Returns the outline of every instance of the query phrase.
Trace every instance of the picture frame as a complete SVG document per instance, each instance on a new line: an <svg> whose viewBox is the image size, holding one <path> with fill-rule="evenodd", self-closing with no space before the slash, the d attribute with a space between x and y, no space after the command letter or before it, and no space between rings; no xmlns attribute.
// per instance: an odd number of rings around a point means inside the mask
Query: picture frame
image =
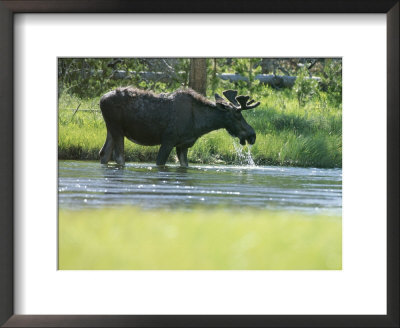
<svg viewBox="0 0 400 328"><path fill-rule="evenodd" d="M0 146L3 151L0 160L0 207L1 213L0 230L0 323L6 327L94 327L109 327L174 326L179 327L218 326L315 327L341 326L362 327L399 327L399 287L398 283L399 257L399 207L398 203L399 193L399 57L399 1L394 0L376 1L336 1L332 0L326 1L311 0L307 1L290 0L282 1L213 1L193 2L152 0L148 1L116 1L109 0L85 2L81 1L20 1L0 0L0 60L3 72L0 76L0 97L2 117L0 121ZM17 13L156 13L162 13L385 13L387 17L387 315L289 315L239 315L235 316L223 315L87 315L14 315L14 239L13 235L14 205L14 157L13 100L14 95L13 78L13 15Z"/></svg>

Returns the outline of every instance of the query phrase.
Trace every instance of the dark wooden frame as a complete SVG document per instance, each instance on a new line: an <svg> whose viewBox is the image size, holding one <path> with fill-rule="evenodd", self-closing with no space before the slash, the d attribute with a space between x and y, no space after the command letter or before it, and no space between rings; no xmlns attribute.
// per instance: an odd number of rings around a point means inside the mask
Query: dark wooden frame
<svg viewBox="0 0 400 328"><path fill-rule="evenodd" d="M282 327L399 327L399 189L399 6L399 0L208 0L196 1L174 0L95 0L91 1L77 0L38 0L32 1L0 0L0 61L1 65L0 82L0 147L1 151L0 162L0 323L6 327L138 327L161 326L184 327L213 326ZM279 315L233 316L216 315L212 316L160 315L145 316L137 315L128 316L42 315L14 315L13 278L13 208L14 204L13 191L14 176L13 113L13 13L91 13L152 13L156 12L161 13L386 13L387 19L387 244L387 315L370 315L366 316L352 315L322 315L283 316Z"/></svg>

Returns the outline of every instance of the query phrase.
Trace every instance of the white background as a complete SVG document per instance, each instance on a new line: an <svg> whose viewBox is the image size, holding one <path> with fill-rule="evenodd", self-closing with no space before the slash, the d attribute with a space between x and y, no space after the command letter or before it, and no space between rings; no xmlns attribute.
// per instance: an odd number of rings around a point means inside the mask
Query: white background
<svg viewBox="0 0 400 328"><path fill-rule="evenodd" d="M386 314L386 19L384 15L128 15L56 15L20 14L15 17L15 215L15 268L15 314ZM57 56L85 57L114 56L136 56L176 57L205 56L306 57L343 57L343 270L339 271L57 271L57 69Z"/></svg>

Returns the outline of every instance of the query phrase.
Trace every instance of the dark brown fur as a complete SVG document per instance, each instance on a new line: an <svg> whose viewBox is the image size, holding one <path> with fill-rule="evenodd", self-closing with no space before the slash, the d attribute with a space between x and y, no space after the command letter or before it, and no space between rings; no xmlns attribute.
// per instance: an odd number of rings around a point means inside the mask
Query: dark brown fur
<svg viewBox="0 0 400 328"><path fill-rule="evenodd" d="M115 90L117 94L119 93L133 97L136 96L147 96L157 98L173 98L177 95L183 94L190 95L191 97L199 102L212 107L217 107L216 104L211 101L202 95L190 88L182 88L175 91L171 93L165 93L157 94L150 90L144 90L136 88L130 87L120 87Z"/></svg>

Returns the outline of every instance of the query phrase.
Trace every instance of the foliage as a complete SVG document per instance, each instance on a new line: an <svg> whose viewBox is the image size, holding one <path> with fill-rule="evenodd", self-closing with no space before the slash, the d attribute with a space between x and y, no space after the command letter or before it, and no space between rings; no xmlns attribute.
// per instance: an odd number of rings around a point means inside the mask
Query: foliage
<svg viewBox="0 0 400 328"><path fill-rule="evenodd" d="M323 85L329 100L335 104L341 105L342 101L342 59L326 59L322 77Z"/></svg>
<svg viewBox="0 0 400 328"><path fill-rule="evenodd" d="M259 58L234 58L232 61L232 67L234 68L235 72L248 79L245 81L238 81L235 86L235 90L236 89L241 93L253 95L255 91L259 90L260 82L254 77L261 72L261 66L258 65L261 59Z"/></svg>
<svg viewBox="0 0 400 328"><path fill-rule="evenodd" d="M311 78L310 77L306 68L303 67L299 72L296 79L294 87L294 91L295 91L297 95L297 99L300 106L304 106L304 104L312 99L312 97L316 95L318 91L317 92L318 85L317 81Z"/></svg>
<svg viewBox="0 0 400 328"><path fill-rule="evenodd" d="M59 270L111 270L115 269L138 270L279 270L340 270L342 266L342 229L341 218L337 216L317 215L261 210L234 211L215 209L198 208L192 211L141 210L137 208L128 207L97 210L86 210L76 211L59 209Z"/></svg>
<svg viewBox="0 0 400 328"><path fill-rule="evenodd" d="M64 92L84 98L88 98L97 97L115 87L130 85L144 89L149 89L160 92L174 90L187 83L189 68L189 59L156 59L134 58L58 58L58 84L59 96ZM146 80L142 73L147 71L165 73L160 75L157 79Z"/></svg>
<svg viewBox="0 0 400 328"><path fill-rule="evenodd" d="M130 85L159 92L170 92L182 86L187 86L189 78L190 59L185 58L58 58L58 85L59 95L64 92L84 98L90 98L97 97L115 87ZM311 92L318 93L321 89L327 93L329 101L339 104L341 100L342 76L342 62L340 58L325 59L301 58L278 59L270 58L209 58L208 63L207 73L208 77L208 84L207 96L213 96L216 90L222 88L226 89L231 88L253 95L261 91L264 86L255 78L257 74L278 74L300 76L302 80L298 82L299 92L299 103L307 102ZM222 80L217 76L222 73L240 74L248 80L233 82ZM322 78L322 83L315 85L313 81L306 80L305 76L314 76ZM143 72L156 72L153 77L146 76Z"/></svg>
<svg viewBox="0 0 400 328"><path fill-rule="evenodd" d="M209 64L207 70L207 76L209 77L209 81L207 83L211 88L211 94L214 94L219 84L219 79L217 75L220 68L220 64L219 66L218 63L219 59L215 58L211 59L209 59L209 62L211 61L211 65Z"/></svg>

